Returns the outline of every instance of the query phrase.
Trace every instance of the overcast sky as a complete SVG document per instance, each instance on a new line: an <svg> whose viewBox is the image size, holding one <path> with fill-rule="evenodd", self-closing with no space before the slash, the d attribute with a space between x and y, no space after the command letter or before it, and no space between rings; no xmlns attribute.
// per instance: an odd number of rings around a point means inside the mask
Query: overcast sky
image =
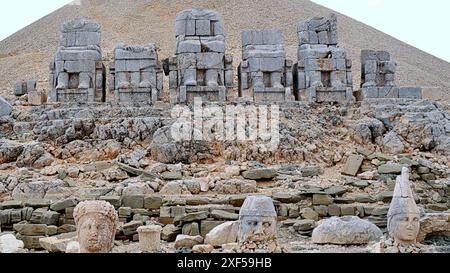
<svg viewBox="0 0 450 273"><path fill-rule="evenodd" d="M449 30L450 24L450 0L415 0L312 0L315 2L349 16L380 30L414 46L450 62L450 34ZM67 4L73 2L70 0L14 0L12 1L3 1L0 11L0 41L29 24Z"/></svg>

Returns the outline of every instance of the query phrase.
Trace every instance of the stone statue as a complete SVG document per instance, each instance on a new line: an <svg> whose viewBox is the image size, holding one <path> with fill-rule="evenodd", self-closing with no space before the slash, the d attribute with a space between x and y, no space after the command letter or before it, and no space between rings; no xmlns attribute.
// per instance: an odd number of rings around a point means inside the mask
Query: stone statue
<svg viewBox="0 0 450 273"><path fill-rule="evenodd" d="M155 102L162 99L163 87L163 72L161 64L158 58L157 50L155 44L151 43L143 46L132 46L121 43L117 45L114 51L114 61L110 63L110 72L109 87L110 91L114 91L117 102Z"/></svg>
<svg viewBox="0 0 450 273"><path fill-rule="evenodd" d="M276 238L277 240L277 214L271 198L266 196L248 196L240 210L239 217L238 242L243 252L275 252L277 248Z"/></svg>
<svg viewBox="0 0 450 273"><path fill-rule="evenodd" d="M265 29L263 30L248 30L242 32L242 61L238 69L239 81L239 92L241 97L251 97L255 102L266 101L288 101L292 99L292 84L292 61L286 59L286 54L283 43L283 37L281 31L272 29Z"/></svg>
<svg viewBox="0 0 450 273"><path fill-rule="evenodd" d="M60 41L60 45L56 53L55 59L50 63L49 84L48 91L50 99L55 102L105 102L105 93L106 81L105 68L102 62L101 39L101 26L97 23L93 21L85 19L75 19L64 24L61 32Z"/></svg>
<svg viewBox="0 0 450 273"><path fill-rule="evenodd" d="M176 52L174 56L166 60L164 69L167 76L169 74L169 85L171 96L171 101L176 102L192 102L195 97L201 97L210 101L225 101L227 92L231 92L234 85L233 79L232 56L225 54L226 45L225 40L223 20L217 12L211 10L196 8L183 11L177 14L176 19Z"/></svg>
<svg viewBox="0 0 450 273"><path fill-rule="evenodd" d="M322 17L315 17L299 23L297 32L298 36L298 62L294 67L294 82L296 94L295 95L298 100L307 100L311 102L347 102L353 99L352 61L348 57L346 51L338 46L337 17L333 13L329 19Z"/></svg>
<svg viewBox="0 0 450 273"><path fill-rule="evenodd" d="M401 176L397 177L393 198L388 213L388 229L390 237L394 239L395 243L400 244L412 244L416 243L416 239L420 228L420 213L414 199L409 180L409 171L407 167L403 168Z"/></svg>
<svg viewBox="0 0 450 273"><path fill-rule="evenodd" d="M112 205L105 201L85 201L80 203L75 207L73 215L77 228L78 241L80 245L80 253L107 253L111 251L113 247L116 231L116 225L118 218L116 211Z"/></svg>

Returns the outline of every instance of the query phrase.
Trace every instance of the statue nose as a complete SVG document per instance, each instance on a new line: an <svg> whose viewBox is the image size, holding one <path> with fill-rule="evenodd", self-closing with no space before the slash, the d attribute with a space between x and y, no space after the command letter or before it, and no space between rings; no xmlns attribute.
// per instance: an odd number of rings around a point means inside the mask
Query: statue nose
<svg viewBox="0 0 450 273"><path fill-rule="evenodd" d="M255 231L255 234L261 234L263 233L262 224L263 223L258 223Z"/></svg>

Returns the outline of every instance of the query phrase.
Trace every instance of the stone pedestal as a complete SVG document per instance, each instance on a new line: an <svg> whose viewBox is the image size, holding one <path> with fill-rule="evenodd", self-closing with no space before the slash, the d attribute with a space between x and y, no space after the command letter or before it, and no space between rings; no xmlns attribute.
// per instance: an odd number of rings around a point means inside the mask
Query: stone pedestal
<svg viewBox="0 0 450 273"><path fill-rule="evenodd" d="M162 228L161 227L156 225L151 225L153 226L142 226L137 229L137 231L139 235L139 246L141 251L146 252L159 252L160 250L160 241Z"/></svg>

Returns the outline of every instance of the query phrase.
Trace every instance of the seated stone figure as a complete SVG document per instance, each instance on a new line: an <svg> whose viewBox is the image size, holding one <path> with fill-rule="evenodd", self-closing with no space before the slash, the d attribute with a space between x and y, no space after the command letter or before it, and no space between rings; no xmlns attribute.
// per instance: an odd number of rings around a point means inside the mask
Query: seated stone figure
<svg viewBox="0 0 450 273"><path fill-rule="evenodd" d="M286 59L286 55L283 44L283 39L281 31L277 30L250 30L242 32L242 61L239 67L239 92L241 97L252 97L255 102L266 101L282 101L291 100L292 96L292 62Z"/></svg>
<svg viewBox="0 0 450 273"><path fill-rule="evenodd" d="M60 40L60 45L56 53L55 60L50 64L49 87L49 96L52 101L57 102L103 102L105 99L105 69L102 63L102 54L100 46L101 42L100 24L86 19L77 19L63 24Z"/></svg>
<svg viewBox="0 0 450 273"><path fill-rule="evenodd" d="M73 215L77 229L78 240L81 253L110 253L114 245L114 241L116 232L116 224L118 220L118 216L113 206L109 203L105 201L85 201L80 203L75 207Z"/></svg>
<svg viewBox="0 0 450 273"><path fill-rule="evenodd" d="M294 83L295 95L298 100L306 100L310 102L347 102L353 100L353 84L351 68L352 64L351 60L347 57L346 51L338 47L337 19L334 13L329 19L321 17L315 17L299 23L298 28L298 63L294 67Z"/></svg>
<svg viewBox="0 0 450 273"><path fill-rule="evenodd" d="M155 102L162 99L163 85L163 71L159 61L156 48L154 44L150 44L143 46L131 46L123 44L119 44L114 51L114 61L110 65L110 69L109 90L115 92L115 97L118 102Z"/></svg>
<svg viewBox="0 0 450 273"><path fill-rule="evenodd" d="M396 184L388 215L388 228L389 234L397 244L414 244L418 235L420 227L420 213L414 199L409 179L409 172L408 168L403 168L401 176L397 177Z"/></svg>
<svg viewBox="0 0 450 273"><path fill-rule="evenodd" d="M176 51L175 55L165 61L165 72L169 77L169 84L171 96L173 102L192 102L195 97L200 97L210 101L225 101L227 92L232 90L233 84L232 56L224 54L226 46L225 41L223 21L219 14L214 11L195 8L190 10L186 10L176 15Z"/></svg>
<svg viewBox="0 0 450 273"><path fill-rule="evenodd" d="M422 88L416 87L397 87L395 83L395 76L397 65L395 62L391 61L391 57L389 53L385 51L363 50L361 52L361 91L358 98L359 100L368 99L396 98L417 99L422 99Z"/></svg>
<svg viewBox="0 0 450 273"><path fill-rule="evenodd" d="M240 210L239 217L238 242L242 251L247 252L247 251L254 252L275 252L277 249L277 214L271 198L266 196L248 196Z"/></svg>

